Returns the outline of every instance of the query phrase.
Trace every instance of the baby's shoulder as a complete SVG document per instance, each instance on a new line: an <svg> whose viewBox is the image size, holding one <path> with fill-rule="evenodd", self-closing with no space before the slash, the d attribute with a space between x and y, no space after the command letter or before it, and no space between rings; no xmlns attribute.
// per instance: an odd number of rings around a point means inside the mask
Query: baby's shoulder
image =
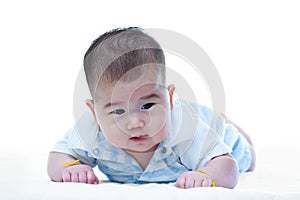
<svg viewBox="0 0 300 200"><path fill-rule="evenodd" d="M215 115L213 113L211 108L205 105L185 100L177 100L174 102L174 106L172 111L172 115L176 116L176 117L188 114L188 115L199 118L202 121L206 123L211 123L211 122Z"/></svg>

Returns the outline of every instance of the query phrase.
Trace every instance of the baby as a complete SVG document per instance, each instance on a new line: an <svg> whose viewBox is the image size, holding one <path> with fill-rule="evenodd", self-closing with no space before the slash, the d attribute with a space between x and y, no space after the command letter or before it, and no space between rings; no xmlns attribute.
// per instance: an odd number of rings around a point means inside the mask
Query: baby
<svg viewBox="0 0 300 200"><path fill-rule="evenodd" d="M175 85L166 86L166 74L164 53L160 46L153 38L140 28L132 27L121 29L116 29L105 33L95 40L87 51L84 57L84 67L86 78L92 98L85 102L91 112L84 114L71 130L67 132L64 138L57 143L49 154L48 163L48 175L53 181L62 182L79 182L93 184L100 183L92 168L96 166L112 181L123 183L166 183L175 182L176 187L183 188L219 186L229 188L234 188L238 181L239 173L253 170L255 165L255 153L250 139L244 131L221 114L216 115L207 107L181 100L174 100Z"/></svg>

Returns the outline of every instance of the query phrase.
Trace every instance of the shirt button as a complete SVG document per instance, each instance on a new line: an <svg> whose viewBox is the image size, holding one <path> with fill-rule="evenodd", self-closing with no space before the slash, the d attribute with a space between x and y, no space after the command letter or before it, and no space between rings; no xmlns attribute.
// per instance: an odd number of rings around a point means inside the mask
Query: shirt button
<svg viewBox="0 0 300 200"><path fill-rule="evenodd" d="M166 147L162 147L164 148L160 151L163 153L166 153L167 152L167 148Z"/></svg>
<svg viewBox="0 0 300 200"><path fill-rule="evenodd" d="M95 148L93 151L94 156L95 155L98 155L99 151L98 148Z"/></svg>

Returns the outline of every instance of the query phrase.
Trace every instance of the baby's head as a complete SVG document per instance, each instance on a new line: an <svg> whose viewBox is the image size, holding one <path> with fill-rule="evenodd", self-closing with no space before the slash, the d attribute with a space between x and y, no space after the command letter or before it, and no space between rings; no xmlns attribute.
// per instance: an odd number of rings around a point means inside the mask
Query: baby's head
<svg viewBox="0 0 300 200"><path fill-rule="evenodd" d="M168 131L170 123L170 111L171 105L170 100L174 91L174 87L166 87L165 62L164 53L160 46L154 39L139 28L128 28L126 29L115 29L104 34L94 41L86 53L84 59L84 67L88 84L93 100L87 100L87 104L93 113L98 124L105 137L114 145L121 148L126 151L142 152L149 151L153 151L157 146L165 137Z"/></svg>
<svg viewBox="0 0 300 200"><path fill-rule="evenodd" d="M124 29L115 29L101 35L95 40L87 51L84 57L84 68L88 84L92 97L95 98L98 91L119 81L122 77L124 81L129 82L147 71L145 69L153 72L161 78L161 82L165 84L165 59L164 54L160 46L152 37L145 33L142 29L134 27ZM154 66L149 66L145 68L141 68L142 65L151 63L156 64L160 64L160 67ZM126 73L133 69L135 70L135 74Z"/></svg>

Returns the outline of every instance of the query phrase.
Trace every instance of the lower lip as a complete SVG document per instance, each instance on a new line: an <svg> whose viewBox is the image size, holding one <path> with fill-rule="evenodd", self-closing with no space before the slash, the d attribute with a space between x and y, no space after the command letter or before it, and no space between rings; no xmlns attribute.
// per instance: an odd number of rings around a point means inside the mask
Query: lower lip
<svg viewBox="0 0 300 200"><path fill-rule="evenodd" d="M136 142L142 142L148 139L146 138L148 137L138 137L134 138L130 138L131 141Z"/></svg>

